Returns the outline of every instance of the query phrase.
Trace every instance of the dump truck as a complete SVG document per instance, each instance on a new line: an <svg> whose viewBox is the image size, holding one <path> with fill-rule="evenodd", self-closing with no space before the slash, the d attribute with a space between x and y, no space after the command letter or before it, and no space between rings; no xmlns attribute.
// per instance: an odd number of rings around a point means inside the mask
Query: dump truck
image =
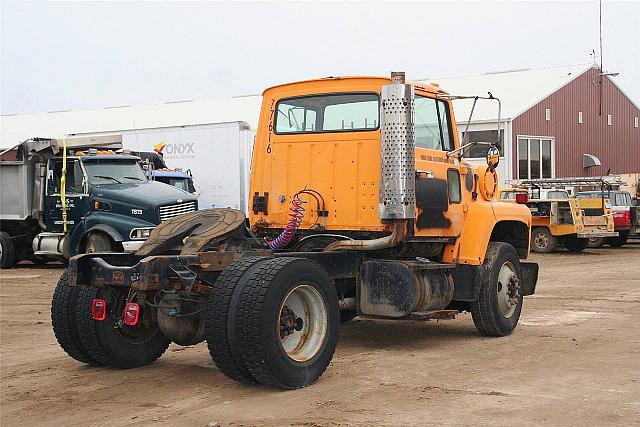
<svg viewBox="0 0 640 427"><path fill-rule="evenodd" d="M34 138L2 151L0 155L0 242L1 268L8 268L20 260L43 262L54 260L65 260L77 254L88 252L135 251L140 247L153 228L162 221L197 209L197 199L189 193L163 184L148 181L140 165L140 158L126 153L115 153L123 147L119 135L110 136L56 139L50 138Z"/></svg>
<svg viewBox="0 0 640 427"><path fill-rule="evenodd" d="M198 200L200 209L229 207L241 210L247 214L250 206L249 183L251 152L255 136L255 127L243 121L215 122L191 125L135 129L125 129L121 131L124 148L139 153L154 151L161 154L163 160L168 168L181 168L185 171L190 170L198 190ZM75 134L79 136L100 136L109 132ZM248 116L258 115L251 106L246 112Z"/></svg>
<svg viewBox="0 0 640 427"><path fill-rule="evenodd" d="M590 240L596 238L611 238L619 235L614 229L614 222L611 210L604 198L596 196L585 198L570 197L567 190L554 188L559 185L578 185L584 181L570 178L517 180L512 183L515 188L499 190L500 199L514 201L526 204L532 213L531 250L538 253L548 253L561 246L565 247L569 252L580 252L587 248Z"/></svg>
<svg viewBox="0 0 640 427"><path fill-rule="evenodd" d="M460 143L451 101L462 96L449 95L437 86L405 81L404 73L394 73L389 77L335 77L284 84L265 90L253 157L250 184L252 198L248 218L238 209L207 209L175 217L155 228L136 254L87 254L74 257L58 283L52 301L52 326L59 344L68 355L82 363L128 368L150 364L163 354L171 342L189 346L205 340L217 368L228 377L241 382L293 389L310 385L324 373L333 357L341 324L357 316L374 319L407 320L449 319L468 311L482 336L507 336L515 330L523 308L523 298L535 292L539 265L527 261L532 215L526 206L496 200L498 148L490 146L486 165L473 166L463 158L468 145ZM492 95L472 98L477 100L495 100Z"/></svg>

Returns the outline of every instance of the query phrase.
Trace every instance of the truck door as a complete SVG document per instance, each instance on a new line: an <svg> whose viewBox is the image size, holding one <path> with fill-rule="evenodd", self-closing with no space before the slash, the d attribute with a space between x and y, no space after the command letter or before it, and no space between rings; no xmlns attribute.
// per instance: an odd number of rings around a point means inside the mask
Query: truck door
<svg viewBox="0 0 640 427"><path fill-rule="evenodd" d="M462 196L462 187L463 179L461 175L459 162L453 157L447 157L446 152L454 149L454 128L451 122L450 102L429 97L416 93L415 100L416 172L416 205L417 211L415 223L415 236L424 236L453 237L461 233L463 221Z"/></svg>
<svg viewBox="0 0 640 427"><path fill-rule="evenodd" d="M67 203L67 228L69 232L82 220L88 208L87 182L80 163L79 159L67 159L65 191ZM54 232L63 232L63 224L61 195L62 159L56 158L49 160L45 201L45 222L47 226L47 231Z"/></svg>

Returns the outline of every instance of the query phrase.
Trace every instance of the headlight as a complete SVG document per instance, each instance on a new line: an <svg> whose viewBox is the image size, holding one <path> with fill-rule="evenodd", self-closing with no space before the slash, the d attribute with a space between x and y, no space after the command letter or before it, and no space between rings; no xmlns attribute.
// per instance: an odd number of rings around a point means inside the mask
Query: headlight
<svg viewBox="0 0 640 427"><path fill-rule="evenodd" d="M154 228L151 227L147 228L136 228L131 230L130 235L130 239L135 240L142 240L147 239L150 235L150 234L153 229Z"/></svg>

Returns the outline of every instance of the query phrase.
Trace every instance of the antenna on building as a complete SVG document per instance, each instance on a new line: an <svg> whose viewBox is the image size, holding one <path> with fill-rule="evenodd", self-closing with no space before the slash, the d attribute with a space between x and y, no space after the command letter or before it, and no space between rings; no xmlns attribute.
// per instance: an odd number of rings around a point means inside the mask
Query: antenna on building
<svg viewBox="0 0 640 427"><path fill-rule="evenodd" d="M599 39L600 61L600 71L597 75L599 78L599 116L602 116L603 92L603 79L605 76L614 77L620 74L617 72L605 72L603 68L603 52L602 29L602 0L599 0ZM595 85L595 76L592 83Z"/></svg>

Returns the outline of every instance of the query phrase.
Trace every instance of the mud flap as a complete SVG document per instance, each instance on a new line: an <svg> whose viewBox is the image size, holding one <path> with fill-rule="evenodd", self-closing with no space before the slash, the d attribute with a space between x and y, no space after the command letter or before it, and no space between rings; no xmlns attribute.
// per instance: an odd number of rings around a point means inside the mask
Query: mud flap
<svg viewBox="0 0 640 427"><path fill-rule="evenodd" d="M539 267L537 263L521 262L522 275L522 279L520 283L522 296L534 295L538 277Z"/></svg>
<svg viewBox="0 0 640 427"><path fill-rule="evenodd" d="M214 244L237 233L243 233L245 224L245 216L243 212L235 209L207 209L181 215L164 222L153 229L149 237L135 254L139 256L157 255L169 251L180 251L180 255L191 255L205 250Z"/></svg>

